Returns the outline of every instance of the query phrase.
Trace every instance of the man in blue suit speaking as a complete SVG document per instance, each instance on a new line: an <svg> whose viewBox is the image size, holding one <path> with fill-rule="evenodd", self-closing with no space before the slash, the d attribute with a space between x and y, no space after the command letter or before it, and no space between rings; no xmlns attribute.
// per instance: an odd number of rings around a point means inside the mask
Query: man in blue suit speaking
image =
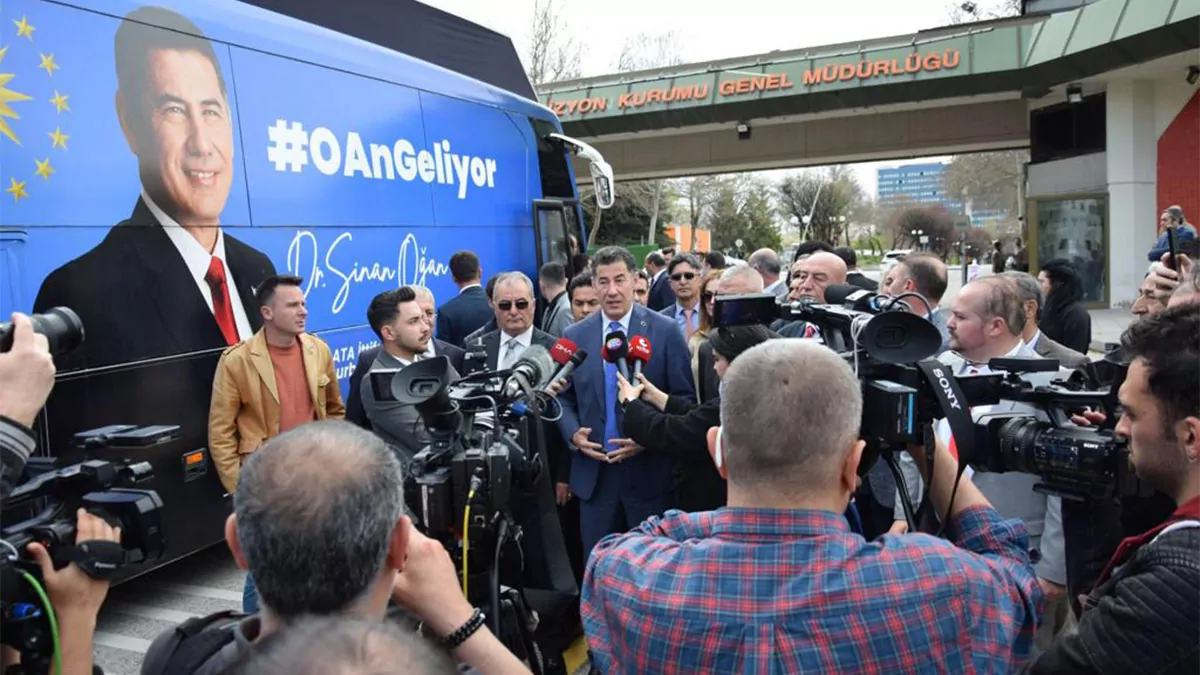
<svg viewBox="0 0 1200 675"><path fill-rule="evenodd" d="M671 506L673 458L656 452L646 452L631 439L620 437L622 406L618 403L617 367L601 359L602 344L612 332L622 331L629 339L642 335L652 344L652 356L641 372L656 386L669 394L695 400L688 350L676 322L633 302L633 290L637 274L633 255L620 247L605 247L592 256L593 284L600 297L602 310L567 328L563 334L590 355L572 375L570 385L559 396L563 411L558 425L575 454L571 463L570 488L580 500L581 532L585 557L603 536L635 527L651 515L661 514Z"/></svg>

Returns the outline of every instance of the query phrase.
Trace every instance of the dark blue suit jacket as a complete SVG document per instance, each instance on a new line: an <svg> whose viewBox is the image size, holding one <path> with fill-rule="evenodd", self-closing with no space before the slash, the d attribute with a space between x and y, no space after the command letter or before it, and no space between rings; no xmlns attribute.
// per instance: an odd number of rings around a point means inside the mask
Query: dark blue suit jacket
<svg viewBox="0 0 1200 675"><path fill-rule="evenodd" d="M655 281L654 281L649 289L647 300L647 305L651 310L660 311L676 303L676 297L672 287L667 273L664 271L662 275Z"/></svg>
<svg viewBox="0 0 1200 675"><path fill-rule="evenodd" d="M436 334L439 339L461 348L465 347L466 336L487 323L494 316L483 287L474 286L467 289L454 298L446 302L437 312Z"/></svg>
<svg viewBox="0 0 1200 675"><path fill-rule="evenodd" d="M604 380L604 363L600 356L604 327L609 321L602 311L566 328L563 336L587 351L589 356L571 376L571 386L558 397L562 407L562 416L557 424L568 444L576 431L583 426L591 429L590 441L602 444L606 420ZM691 401L695 400L688 349L678 325L672 320L635 303L630 318L628 336L641 335L649 339L652 347L652 357L642 372L655 386L671 395ZM669 455L646 450L624 462L623 478L635 484L622 486L624 491L643 497L653 497L672 491L673 458ZM577 451L571 461L570 488L583 500L592 498L600 471L611 468ZM622 428L618 419L617 430Z"/></svg>

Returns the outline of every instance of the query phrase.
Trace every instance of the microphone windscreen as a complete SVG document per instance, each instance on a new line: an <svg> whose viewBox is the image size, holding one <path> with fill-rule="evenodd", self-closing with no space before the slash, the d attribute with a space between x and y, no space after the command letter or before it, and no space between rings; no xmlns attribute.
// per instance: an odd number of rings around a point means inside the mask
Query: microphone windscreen
<svg viewBox="0 0 1200 675"><path fill-rule="evenodd" d="M560 366L564 365L571 360L574 355L578 350L577 344L565 338L560 338L553 346L550 351L550 355L554 362Z"/></svg>
<svg viewBox="0 0 1200 675"><path fill-rule="evenodd" d="M637 335L630 339L629 354L629 358L644 362L649 362L652 353L651 342L644 336Z"/></svg>
<svg viewBox="0 0 1200 675"><path fill-rule="evenodd" d="M850 284L831 284L824 289L825 304L838 305L844 304L849 296L856 292L864 289Z"/></svg>
<svg viewBox="0 0 1200 675"><path fill-rule="evenodd" d="M629 347L626 335L623 331L615 331L605 339L603 352L605 360L609 362L616 362L627 358Z"/></svg>

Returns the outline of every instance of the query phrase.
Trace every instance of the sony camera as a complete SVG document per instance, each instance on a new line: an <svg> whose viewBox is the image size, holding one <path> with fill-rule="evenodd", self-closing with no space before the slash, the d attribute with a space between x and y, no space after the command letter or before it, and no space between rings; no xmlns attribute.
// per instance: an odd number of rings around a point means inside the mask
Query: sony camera
<svg viewBox="0 0 1200 675"><path fill-rule="evenodd" d="M932 422L944 417L950 424L960 462L979 471L1032 473L1042 478L1038 489L1074 499L1104 498L1136 489L1128 466L1126 446L1111 433L1118 415L1115 394L1124 376L1119 364L1110 369L1106 384L1100 384L1093 371L1037 387L1020 378L1025 373L1058 371L1058 361L1038 359L995 359L989 364L992 374L958 377L936 358L942 336L931 322L910 312L906 303L845 284L826 288L827 303L797 302L779 305L772 294L758 294L718 297L714 310L716 325L776 322L776 326L799 320L815 328L811 333L844 357L855 369L863 390L863 417L860 434L867 444L858 473L864 476L878 459L885 458L896 473L893 454L910 444L924 444ZM1109 420L1103 428L1084 428L1071 423L1071 415L1086 408L1103 411ZM980 406L1006 408L1007 412L984 412L972 417L971 409Z"/></svg>

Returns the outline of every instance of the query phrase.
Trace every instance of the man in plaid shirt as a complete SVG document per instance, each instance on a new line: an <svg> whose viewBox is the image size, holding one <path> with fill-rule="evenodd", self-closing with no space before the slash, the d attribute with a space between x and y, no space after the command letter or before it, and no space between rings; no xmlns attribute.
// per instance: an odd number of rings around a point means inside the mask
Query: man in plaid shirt
<svg viewBox="0 0 1200 675"><path fill-rule="evenodd" d="M583 619L594 665L605 673L913 673L1010 673L1028 658L1044 600L1027 552L1028 536L1020 520L1003 520L966 476L961 480L950 512L949 541L922 534L888 535L870 543L850 531L842 514L857 484L857 469L864 445L857 437L863 408L860 387L848 365L830 349L802 340L774 340L744 352L725 374L720 427L709 431L709 445L719 470L728 480L728 508L691 514L674 511L649 519L630 533L609 535L596 546L589 561L583 591ZM946 513L958 466L946 448L938 442L929 496L938 513ZM926 466L921 448L913 447L919 466Z"/></svg>

